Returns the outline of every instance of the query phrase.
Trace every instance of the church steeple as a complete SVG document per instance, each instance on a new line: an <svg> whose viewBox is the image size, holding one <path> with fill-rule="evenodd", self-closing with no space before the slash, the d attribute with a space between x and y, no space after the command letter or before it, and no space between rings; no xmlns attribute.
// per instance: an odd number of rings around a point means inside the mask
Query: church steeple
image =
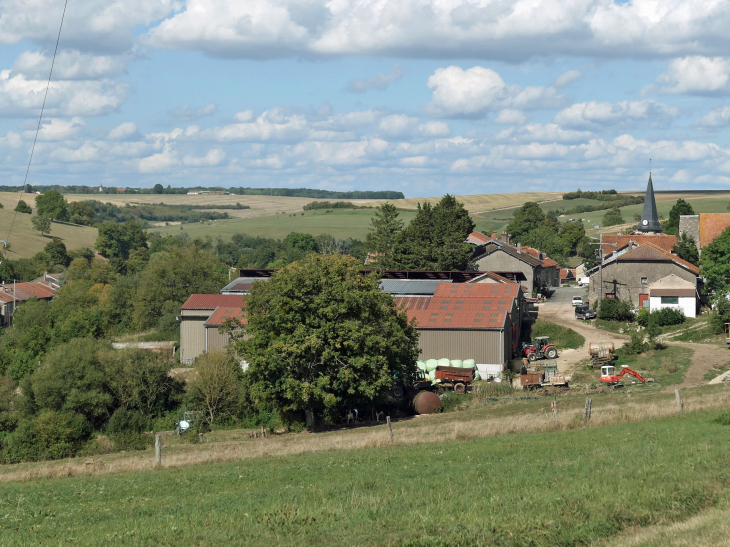
<svg viewBox="0 0 730 547"><path fill-rule="evenodd" d="M648 233L660 233L664 230L659 222L655 201L652 179L650 172L641 219L637 228L638 231Z"/></svg>

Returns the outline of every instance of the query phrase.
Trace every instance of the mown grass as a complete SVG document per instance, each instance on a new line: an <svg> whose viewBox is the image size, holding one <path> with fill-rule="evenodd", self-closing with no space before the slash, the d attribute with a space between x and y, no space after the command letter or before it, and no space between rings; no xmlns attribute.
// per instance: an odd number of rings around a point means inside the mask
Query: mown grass
<svg viewBox="0 0 730 547"><path fill-rule="evenodd" d="M728 427L712 422L721 412L706 411L674 417L601 427L468 440L452 440L424 445L368 448L145 472L4 484L0 497L0 541L4 544L210 545L219 544L264 545L501 545L588 545L633 526L661 525L683 520L726 501L729 480L730 438Z"/></svg>
<svg viewBox="0 0 730 547"><path fill-rule="evenodd" d="M585 342L585 337L572 329L548 321L538 320L532 325L532 337L545 336L549 336L558 349L577 349L583 346Z"/></svg>

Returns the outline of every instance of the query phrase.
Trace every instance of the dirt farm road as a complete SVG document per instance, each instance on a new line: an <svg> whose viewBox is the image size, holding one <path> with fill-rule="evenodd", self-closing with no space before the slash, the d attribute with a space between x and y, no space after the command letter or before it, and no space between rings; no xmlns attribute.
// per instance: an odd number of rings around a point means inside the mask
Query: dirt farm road
<svg viewBox="0 0 730 547"><path fill-rule="evenodd" d="M586 342L582 347L576 350L564 350L560 352L559 367L567 373L571 373L578 362L588 358L588 345L592 342L600 343L607 342L613 342L616 348L621 347L630 337L622 334L616 334L598 329L582 321L577 320L574 315L574 309L571 302L573 296L588 297L586 288L572 287L570 288L556 288L553 297L545 302L538 305L538 318L571 328L586 338ZM665 387L664 392L693 387L708 383L703 377L708 372L717 366L730 362L730 353L727 348L710 344L675 342L668 341L664 344L683 347L692 350L691 365L686 374L682 384Z"/></svg>

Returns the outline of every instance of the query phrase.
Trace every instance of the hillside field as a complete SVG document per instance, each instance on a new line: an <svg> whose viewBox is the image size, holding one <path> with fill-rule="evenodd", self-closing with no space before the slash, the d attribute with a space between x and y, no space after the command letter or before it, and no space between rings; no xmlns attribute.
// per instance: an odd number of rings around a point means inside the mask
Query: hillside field
<svg viewBox="0 0 730 547"><path fill-rule="evenodd" d="M86 247L93 249L98 234L96 228L56 223L52 223L51 232L43 236L32 227L31 220L31 215L18 213L9 236L8 235L13 220L15 203L10 208L8 203L4 203L4 208L0 210L0 239L9 238L10 249L4 253L9 259L29 258L36 253L43 250L46 244L54 237L60 238L70 250Z"/></svg>
<svg viewBox="0 0 730 547"><path fill-rule="evenodd" d="M314 235L329 234L339 239L350 238L364 240L366 236L375 212L374 209L336 209L327 214L324 210L300 211L295 214L285 214L245 219L231 219L151 228L149 231L158 232L162 235L181 233L181 229L192 237L207 237L229 239L232 235L244 233L250 236L270 237L280 239L292 232L302 232ZM416 214L411 211L401 211L400 217L406 225Z"/></svg>
<svg viewBox="0 0 730 547"><path fill-rule="evenodd" d="M313 434L303 433L255 439L225 431L211 433L204 445L179 444L178 439L166 437L162 469L126 472L122 458L138 457L129 454L107 459L107 469L98 475L5 482L12 468L42 465L4 466L0 494L0 543L6 544L157 545L163 544L322 545L506 546L601 545L717 545L726 540L712 524L728 520L730 427L716 422L719 416L728 416L728 386L708 386L684 392L686 410L678 416L672 393L631 398L631 391L593 394L593 416L586 428L582 421L583 396L559 397L560 419L556 426L548 415L551 398L490 404L471 410L410 419L394 424L395 443L390 442L384 425ZM199 451L198 466L168 467L176 446L188 454ZM50 462L64 475L64 462ZM144 452L145 461L153 462L152 450ZM282 453L278 448L289 442L290 450ZM651 543L659 535L666 541Z"/></svg>

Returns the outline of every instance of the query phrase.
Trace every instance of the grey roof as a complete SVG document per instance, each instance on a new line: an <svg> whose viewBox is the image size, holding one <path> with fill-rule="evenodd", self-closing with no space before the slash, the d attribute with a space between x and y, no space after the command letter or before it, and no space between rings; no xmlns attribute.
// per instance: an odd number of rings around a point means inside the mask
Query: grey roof
<svg viewBox="0 0 730 547"><path fill-rule="evenodd" d="M435 293L437 286L441 283L451 283L451 280L411 280L389 279L382 279L380 282L381 289L385 292L397 295L422 295L431 296Z"/></svg>
<svg viewBox="0 0 730 547"><path fill-rule="evenodd" d="M542 265L542 261L528 253L520 251L515 247L507 243L496 241L491 241L484 245L485 250L491 245L496 245L496 249L489 251L487 249L486 256L494 252L498 249L503 251L512 256L534 267L540 266ZM481 259L483 257L478 255L477 259Z"/></svg>
<svg viewBox="0 0 730 547"><path fill-rule="evenodd" d="M268 281L269 277L239 277L221 289L221 294L242 293L248 293L251 287L255 281Z"/></svg>
<svg viewBox="0 0 730 547"><path fill-rule="evenodd" d="M650 173L645 199L643 206L642 215L637 230L641 232L653 232L658 233L664 231L659 221L655 201L652 178Z"/></svg>

